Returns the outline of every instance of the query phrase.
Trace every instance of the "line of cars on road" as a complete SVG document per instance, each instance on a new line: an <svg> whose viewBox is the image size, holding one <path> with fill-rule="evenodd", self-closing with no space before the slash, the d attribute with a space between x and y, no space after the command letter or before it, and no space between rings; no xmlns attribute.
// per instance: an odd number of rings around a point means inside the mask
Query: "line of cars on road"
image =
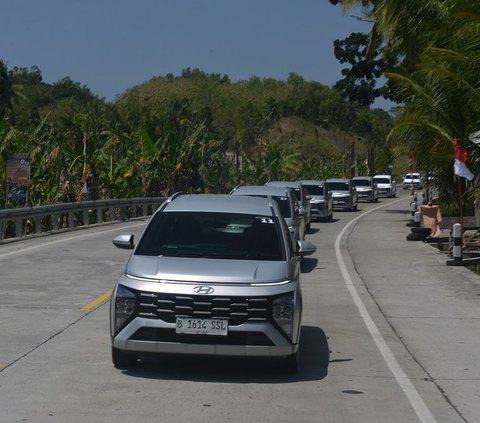
<svg viewBox="0 0 480 423"><path fill-rule="evenodd" d="M323 181L271 181L261 186L238 186L229 194L176 194L167 199L154 214L136 243L132 234L119 235L112 240L115 247L132 250L124 271L114 287L110 305L111 360L116 368L128 368L135 365L139 357L154 354L254 357L282 359L283 370L297 371L302 310L300 259L316 252L316 247L304 237L313 219L332 220L334 206L344 205L351 210L356 209L358 197L355 182L348 180L348 193L341 179ZM366 192L359 198L368 198L364 179L358 186Z"/></svg>

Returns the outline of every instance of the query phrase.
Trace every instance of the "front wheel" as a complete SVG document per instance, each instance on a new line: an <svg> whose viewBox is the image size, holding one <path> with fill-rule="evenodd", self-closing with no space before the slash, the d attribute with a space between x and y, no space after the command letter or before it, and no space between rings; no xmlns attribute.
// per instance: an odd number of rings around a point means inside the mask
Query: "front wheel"
<svg viewBox="0 0 480 423"><path fill-rule="evenodd" d="M299 369L299 355L298 350L297 352L289 356L285 359L284 363L282 363L284 369L286 373L297 373Z"/></svg>
<svg viewBox="0 0 480 423"><path fill-rule="evenodd" d="M112 361L115 368L122 369L127 369L135 366L137 362L138 357L136 354L128 352L112 347L111 354L112 352Z"/></svg>

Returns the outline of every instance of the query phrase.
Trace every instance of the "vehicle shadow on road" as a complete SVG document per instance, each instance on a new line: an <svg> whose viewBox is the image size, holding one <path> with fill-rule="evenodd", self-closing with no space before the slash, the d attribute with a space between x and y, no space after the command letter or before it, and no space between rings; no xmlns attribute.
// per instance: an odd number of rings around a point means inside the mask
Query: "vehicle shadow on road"
<svg viewBox="0 0 480 423"><path fill-rule="evenodd" d="M318 262L318 259L309 257L304 257L301 263L301 272L304 273L309 273L313 271L317 266Z"/></svg>
<svg viewBox="0 0 480 423"><path fill-rule="evenodd" d="M214 357L150 356L143 357L135 368L123 371L125 375L142 378L168 380L182 380L221 383L261 383L268 384L287 383L303 381L320 380L324 379L328 374L329 352L327 337L321 328L310 326L303 326L300 345L300 358L299 371L293 375L285 372L283 360Z"/></svg>

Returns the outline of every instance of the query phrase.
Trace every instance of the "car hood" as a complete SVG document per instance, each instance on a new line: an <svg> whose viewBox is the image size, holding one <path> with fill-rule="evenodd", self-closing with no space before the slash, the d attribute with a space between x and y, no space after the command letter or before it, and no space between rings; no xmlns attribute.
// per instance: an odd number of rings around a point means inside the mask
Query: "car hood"
<svg viewBox="0 0 480 423"><path fill-rule="evenodd" d="M335 197L341 197L350 196L350 193L347 191L339 191L335 192L332 192L332 196Z"/></svg>
<svg viewBox="0 0 480 423"><path fill-rule="evenodd" d="M361 192L372 191L372 188L370 187L357 187L357 191Z"/></svg>
<svg viewBox="0 0 480 423"><path fill-rule="evenodd" d="M378 188L389 188L393 185L392 184L386 183L377 183Z"/></svg>
<svg viewBox="0 0 480 423"><path fill-rule="evenodd" d="M129 275L147 279L162 280L170 280L182 282L209 283L230 283L243 284L279 282L290 278L288 263L283 261L230 260L226 259L187 258L175 257L161 257L139 256L133 255L128 262L126 271Z"/></svg>

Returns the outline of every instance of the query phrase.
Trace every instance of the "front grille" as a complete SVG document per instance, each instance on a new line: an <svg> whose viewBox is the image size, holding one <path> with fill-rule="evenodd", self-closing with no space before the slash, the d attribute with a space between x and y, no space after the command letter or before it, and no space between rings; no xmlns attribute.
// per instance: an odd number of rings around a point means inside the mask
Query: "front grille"
<svg viewBox="0 0 480 423"><path fill-rule="evenodd" d="M227 319L229 325L234 326L253 321L267 321L272 314L271 311L272 307L271 300L267 297L245 297L201 296L178 295L148 292L140 292L138 298L138 316L144 318L160 319L169 323L176 323L176 316L211 319L215 318L222 319Z"/></svg>
<svg viewBox="0 0 480 423"><path fill-rule="evenodd" d="M174 329L154 328L143 327L134 333L130 339L136 341L159 342L170 342L190 344L217 345L241 345L264 346L271 346L275 344L263 333L259 332L230 332L225 336L205 336L181 334L176 334Z"/></svg>

